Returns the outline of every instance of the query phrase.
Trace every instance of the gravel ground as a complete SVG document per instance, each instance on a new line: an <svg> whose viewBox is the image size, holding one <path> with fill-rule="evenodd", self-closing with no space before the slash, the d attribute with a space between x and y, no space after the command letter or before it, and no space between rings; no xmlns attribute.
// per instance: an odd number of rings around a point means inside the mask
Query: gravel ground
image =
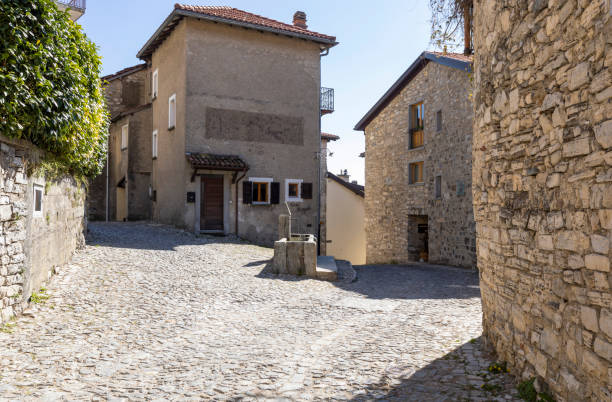
<svg viewBox="0 0 612 402"><path fill-rule="evenodd" d="M33 316L24 316L0 331L0 400L80 399L181 400L331 400L515 400L514 381L508 374L485 374L493 359L481 350L481 312L477 274L466 270L435 266L368 266L356 268L357 281L328 282L270 274L267 267L273 251L229 237L200 237L164 226L140 223L91 224L87 247L47 285L48 300L32 305Z"/></svg>

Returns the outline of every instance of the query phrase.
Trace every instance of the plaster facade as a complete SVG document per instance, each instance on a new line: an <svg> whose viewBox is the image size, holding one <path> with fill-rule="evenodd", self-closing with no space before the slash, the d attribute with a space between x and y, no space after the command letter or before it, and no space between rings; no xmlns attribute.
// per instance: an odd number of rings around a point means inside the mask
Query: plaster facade
<svg viewBox="0 0 612 402"><path fill-rule="evenodd" d="M548 389L560 401L608 401L612 399L612 279L610 271L612 227L612 20L609 1L557 1L477 0L474 5L475 95L473 194L477 231L477 246L483 307L484 336L515 374L524 378L537 377L539 387Z"/></svg>
<svg viewBox="0 0 612 402"><path fill-rule="evenodd" d="M475 267L475 227L470 189L471 185L471 153L473 112L470 97L470 78L466 70L428 61L377 113L364 127L366 140L365 165L365 208L366 260L368 264L413 262L425 257L431 262L466 267ZM410 142L410 106L420 102L424 105L423 146L412 148ZM410 164L423 162L422 182L412 183L409 178ZM435 176L441 176L441 196L435 197ZM437 127L437 112L441 113L441 128Z"/></svg>

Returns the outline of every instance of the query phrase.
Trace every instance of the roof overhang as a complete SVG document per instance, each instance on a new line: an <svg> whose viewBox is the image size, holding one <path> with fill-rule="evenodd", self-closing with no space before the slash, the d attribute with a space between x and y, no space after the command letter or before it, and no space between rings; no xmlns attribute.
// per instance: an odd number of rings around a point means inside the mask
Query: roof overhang
<svg viewBox="0 0 612 402"><path fill-rule="evenodd" d="M472 71L472 62L459 60L454 58L425 51L420 54L419 56L400 77L385 93L376 103L362 118L353 129L362 132L366 127L378 114L405 86L431 61L442 65L471 73Z"/></svg>
<svg viewBox="0 0 612 402"><path fill-rule="evenodd" d="M192 11L179 9L174 9L137 54L137 57L144 60L150 57L154 51L171 33L182 18L188 17L220 23L228 24L229 25L282 35L310 41L320 44L322 50L330 48L338 44L336 41L304 34L296 32L292 32L242 21L210 15Z"/></svg>

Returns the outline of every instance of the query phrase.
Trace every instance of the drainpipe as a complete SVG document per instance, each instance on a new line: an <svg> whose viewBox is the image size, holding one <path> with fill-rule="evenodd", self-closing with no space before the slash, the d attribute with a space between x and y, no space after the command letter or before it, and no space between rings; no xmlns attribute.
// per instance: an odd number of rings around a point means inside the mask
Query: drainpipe
<svg viewBox="0 0 612 402"><path fill-rule="evenodd" d="M235 228L236 236L239 237L239 219L238 215L239 211L238 206L238 191L239 187L238 185L241 180L246 176L247 170L244 170L243 174L236 179L235 182Z"/></svg>
<svg viewBox="0 0 612 402"><path fill-rule="evenodd" d="M105 221L108 222L109 220L109 152L107 149L106 162L106 182L105 203Z"/></svg>
<svg viewBox="0 0 612 402"><path fill-rule="evenodd" d="M321 121L322 117L321 110L322 105L321 98L321 85L319 85L319 108L318 137L318 150L317 154L318 166L317 170L318 172L318 179L317 177L318 184L317 227L317 255L320 255L321 237L321 190L322 186L321 179L321 163L322 159L321 150ZM320 52L320 58L329 55L329 47ZM319 70L319 84L321 84L321 67ZM321 66L321 59L320 64Z"/></svg>

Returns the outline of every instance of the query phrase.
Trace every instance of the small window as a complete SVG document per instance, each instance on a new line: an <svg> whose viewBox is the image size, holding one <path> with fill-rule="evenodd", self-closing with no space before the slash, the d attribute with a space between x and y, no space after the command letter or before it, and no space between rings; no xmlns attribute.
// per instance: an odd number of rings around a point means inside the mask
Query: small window
<svg viewBox="0 0 612 402"><path fill-rule="evenodd" d="M272 178L250 178L249 180L252 185L252 204L270 204L270 186L272 182Z"/></svg>
<svg viewBox="0 0 612 402"><path fill-rule="evenodd" d="M157 69L153 72L152 77L151 89L152 93L152 99L153 99L157 98L158 92L158 69Z"/></svg>
<svg viewBox="0 0 612 402"><path fill-rule="evenodd" d="M128 133L129 127L127 124L122 126L121 135L121 150L127 149L128 147Z"/></svg>
<svg viewBox="0 0 612 402"><path fill-rule="evenodd" d="M285 197L286 201L291 202L301 202L302 200L301 188L302 180L294 179L285 179L286 187L285 185L286 190Z"/></svg>
<svg viewBox="0 0 612 402"><path fill-rule="evenodd" d="M424 106L422 102L410 106L410 120L411 124L410 131L410 148L415 148L420 147L424 145L424 140L423 136L424 130Z"/></svg>
<svg viewBox="0 0 612 402"><path fill-rule="evenodd" d="M442 111L440 110L439 109L436 113L436 131L438 132L442 131Z"/></svg>
<svg viewBox="0 0 612 402"><path fill-rule="evenodd" d="M36 217L41 217L42 215L43 192L43 187L39 185L34 185L33 188L33 216Z"/></svg>
<svg viewBox="0 0 612 402"><path fill-rule="evenodd" d="M170 130L175 128L176 122L176 94L173 94L169 99L169 114L168 129Z"/></svg>
<svg viewBox="0 0 612 402"><path fill-rule="evenodd" d="M158 154L158 132L156 129L152 134L152 158L155 159L157 158Z"/></svg>
<svg viewBox="0 0 612 402"><path fill-rule="evenodd" d="M442 183L441 176L436 176L435 179L435 197L436 199L440 199L442 196Z"/></svg>
<svg viewBox="0 0 612 402"><path fill-rule="evenodd" d="M409 166L409 184L423 183L423 162L416 162L414 163L410 163Z"/></svg>

